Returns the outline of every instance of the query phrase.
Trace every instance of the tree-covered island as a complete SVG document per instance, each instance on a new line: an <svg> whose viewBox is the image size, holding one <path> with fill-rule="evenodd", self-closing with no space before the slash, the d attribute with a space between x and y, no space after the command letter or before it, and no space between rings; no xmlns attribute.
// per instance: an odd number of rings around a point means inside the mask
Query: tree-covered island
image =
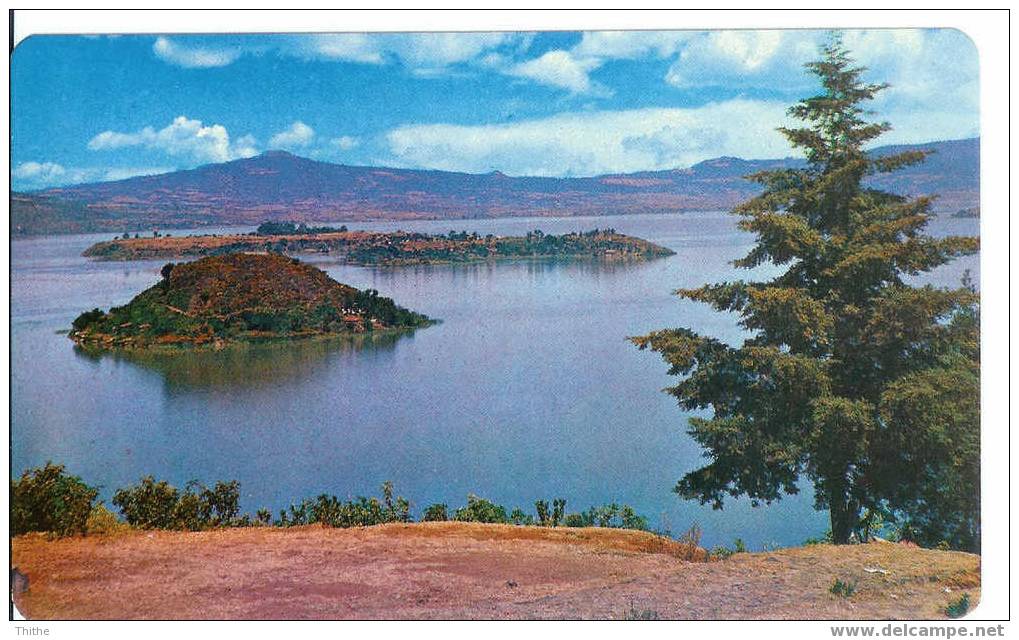
<svg viewBox="0 0 1019 640"><path fill-rule="evenodd" d="M233 253L206 257L190 263L165 265L162 270L163 279L124 305L105 312L97 309L83 313L75 319L69 337L85 348L145 348L163 345L218 346L228 343L283 338L360 334L380 331L413 329L431 324L430 318L399 306L374 290L359 290L331 279L325 272L292 258L278 254Z"/></svg>
<svg viewBox="0 0 1019 640"><path fill-rule="evenodd" d="M257 251L284 253L324 253L338 257L348 264L397 266L401 265L454 263L517 259L541 259L639 261L672 255L673 251L642 239L618 233L613 229L600 229L556 235L533 231L523 236L481 235L464 231L439 235L399 231L387 233L305 226L286 222L267 222L249 234L182 236L125 237L97 243L88 248L83 255L101 260L136 260L193 257Z"/></svg>

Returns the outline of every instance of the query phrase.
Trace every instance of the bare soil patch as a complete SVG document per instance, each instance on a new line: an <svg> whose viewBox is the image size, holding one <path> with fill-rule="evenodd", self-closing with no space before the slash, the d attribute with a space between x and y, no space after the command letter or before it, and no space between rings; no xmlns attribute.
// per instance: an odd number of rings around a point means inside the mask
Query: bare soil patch
<svg viewBox="0 0 1019 640"><path fill-rule="evenodd" d="M974 607L979 600L980 556L929 550L886 543L838 547L820 545L736 556L720 562L692 561L689 547L642 532L601 529L553 529L458 523L391 524L361 529L332 529L321 527L235 529L193 533L132 531L104 536L51 540L39 534L13 539L13 564L29 578L28 590L14 597L19 610L30 619L346 619L492 618L621 619L632 609L652 611L661 619L825 618L945 618L944 606L967 592ZM828 592L835 578L856 583L856 593L848 599Z"/></svg>

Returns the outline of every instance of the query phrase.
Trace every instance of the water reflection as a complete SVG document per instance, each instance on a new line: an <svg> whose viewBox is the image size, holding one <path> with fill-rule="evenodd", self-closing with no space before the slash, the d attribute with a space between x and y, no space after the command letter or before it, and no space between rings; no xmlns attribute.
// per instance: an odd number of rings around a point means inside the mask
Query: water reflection
<svg viewBox="0 0 1019 640"><path fill-rule="evenodd" d="M311 378L322 373L338 361L354 356L385 361L398 342L411 336L412 332L377 334L231 345L219 350L187 349L156 351L139 351L97 350L74 346L74 353L80 359L95 363L108 359L115 364L128 363L159 374L163 379L167 392L174 394L198 390L228 391L277 387Z"/></svg>

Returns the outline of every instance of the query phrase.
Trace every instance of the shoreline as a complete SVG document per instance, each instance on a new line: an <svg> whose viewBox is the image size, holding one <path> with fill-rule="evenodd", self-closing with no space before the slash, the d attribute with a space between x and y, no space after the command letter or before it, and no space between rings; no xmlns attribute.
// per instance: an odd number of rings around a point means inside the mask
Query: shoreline
<svg viewBox="0 0 1019 640"><path fill-rule="evenodd" d="M303 343L336 341L341 342L367 341L374 337L383 338L397 337L411 334L420 329L441 324L443 320L430 318L427 322L415 327L397 327L378 329L368 332L324 333L311 333L291 335L252 336L246 339L224 339L202 343L187 341L139 346L120 345L102 346L94 341L84 342L75 339L73 330L61 330L74 344L76 349L80 349L87 355L100 355L112 353L118 353L130 355L155 354L162 355L175 355L184 353L211 352L219 352L230 349L243 349L249 347L279 345L295 342Z"/></svg>

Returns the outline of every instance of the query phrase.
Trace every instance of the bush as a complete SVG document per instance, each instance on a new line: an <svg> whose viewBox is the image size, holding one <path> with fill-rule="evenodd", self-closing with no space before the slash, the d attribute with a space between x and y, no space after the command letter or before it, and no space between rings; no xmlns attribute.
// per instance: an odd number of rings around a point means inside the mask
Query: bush
<svg viewBox="0 0 1019 640"><path fill-rule="evenodd" d="M131 529L130 525L118 519L116 515L110 511L102 504L98 504L92 508L86 522L86 530L88 534L108 535L121 532L127 531Z"/></svg>
<svg viewBox="0 0 1019 640"><path fill-rule="evenodd" d="M183 493L165 481L156 482L152 476L144 476L139 485L117 490L112 501L120 510L128 524L145 529L189 530L193 531L226 526L239 526L249 521L239 520L239 482L217 482L212 489L193 481L188 484Z"/></svg>
<svg viewBox="0 0 1019 640"><path fill-rule="evenodd" d="M748 552L744 541L740 538L736 538L732 548L727 547L724 545L719 545L711 549L709 553L709 556L724 560L731 557L736 554Z"/></svg>
<svg viewBox="0 0 1019 640"><path fill-rule="evenodd" d="M565 515L564 524L569 527L601 527L640 530L645 531L649 530L647 519L638 515L631 506L613 503L599 507L592 507L586 511Z"/></svg>
<svg viewBox="0 0 1019 640"><path fill-rule="evenodd" d="M387 481L382 485L383 499L359 497L354 500L345 502L333 495L322 494L313 500L305 499L300 504L290 506L289 511L281 510L276 525L286 527L320 523L330 527L344 528L375 525L393 522L410 522L409 510L410 506L409 501L401 497L394 498L392 483Z"/></svg>
<svg viewBox="0 0 1019 640"><path fill-rule="evenodd" d="M156 482L153 476L145 476L137 486L117 490L113 496L112 503L119 508L121 513L130 525L146 529L175 529L175 512L179 499L179 491L164 481Z"/></svg>
<svg viewBox="0 0 1019 640"><path fill-rule="evenodd" d="M437 503L428 506L424 511L422 517L422 522L443 521L449 521L448 506L444 503Z"/></svg>
<svg viewBox="0 0 1019 640"><path fill-rule="evenodd" d="M511 523L515 525L524 525L529 526L534 525L534 519L531 515L527 514L518 508L514 508L509 517Z"/></svg>
<svg viewBox="0 0 1019 640"><path fill-rule="evenodd" d="M820 544L832 544L832 532L830 528L829 528L822 537L811 537L806 539L803 543L804 546Z"/></svg>
<svg viewBox="0 0 1019 640"><path fill-rule="evenodd" d="M35 531L52 533L62 536L87 533L87 522L99 489L86 485L79 477L65 474L63 465L55 465L48 461L44 467L25 471L19 480L11 480L11 534L16 535Z"/></svg>
<svg viewBox="0 0 1019 640"><path fill-rule="evenodd" d="M454 520L464 522L495 523L508 523L509 521L505 508L473 494L468 494L468 505L458 509L455 513Z"/></svg>
<svg viewBox="0 0 1019 640"><path fill-rule="evenodd" d="M833 595L848 598L852 596L856 591L856 583L846 581L836 578L828 591Z"/></svg>
<svg viewBox="0 0 1019 640"><path fill-rule="evenodd" d="M963 594L960 598L948 605L945 610L946 615L950 618L959 618L963 616L968 612L970 605L969 594Z"/></svg>

